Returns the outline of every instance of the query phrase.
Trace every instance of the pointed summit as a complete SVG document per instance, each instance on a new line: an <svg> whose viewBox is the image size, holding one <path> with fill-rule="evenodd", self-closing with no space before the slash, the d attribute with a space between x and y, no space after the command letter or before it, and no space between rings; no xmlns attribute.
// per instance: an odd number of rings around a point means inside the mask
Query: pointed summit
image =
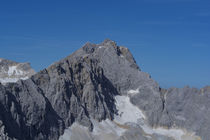
<svg viewBox="0 0 210 140"><path fill-rule="evenodd" d="M96 46L96 44L93 44L89 42L87 42L82 48L85 52L89 54L92 53L93 53L94 50Z"/></svg>
<svg viewBox="0 0 210 140"><path fill-rule="evenodd" d="M105 39L101 44L101 45L106 46L117 46L117 43L114 41L109 39Z"/></svg>

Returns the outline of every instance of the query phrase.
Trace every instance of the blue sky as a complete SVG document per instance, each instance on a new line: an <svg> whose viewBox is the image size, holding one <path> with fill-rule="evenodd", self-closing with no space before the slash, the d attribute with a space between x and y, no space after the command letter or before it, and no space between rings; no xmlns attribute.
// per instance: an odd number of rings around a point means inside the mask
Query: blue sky
<svg viewBox="0 0 210 140"><path fill-rule="evenodd" d="M167 88L172 86L181 87L188 85L199 88L210 84L210 0L108 0L104 1L97 0L75 1L35 0L37 1L21 0L18 1L10 0L0 2L0 57L23 62L31 62L33 68L38 71L46 67L52 63L70 54L81 47L85 42L89 41L95 43L99 43L106 38L114 39L120 45L128 47L133 54L137 62L142 70L149 73L161 86Z"/></svg>

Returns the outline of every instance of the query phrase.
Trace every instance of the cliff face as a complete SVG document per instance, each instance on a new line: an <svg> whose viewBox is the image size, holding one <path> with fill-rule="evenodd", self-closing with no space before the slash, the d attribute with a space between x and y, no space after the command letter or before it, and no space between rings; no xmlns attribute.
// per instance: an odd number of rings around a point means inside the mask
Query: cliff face
<svg viewBox="0 0 210 140"><path fill-rule="evenodd" d="M142 72L136 63L131 53L127 48L119 46L113 41L106 40L100 44L94 44L88 43L76 52L34 75L30 78L26 80L21 80L15 83L11 83L4 85L0 84L0 138L4 140L8 139L27 140L48 140L69 139L73 140L82 139L111 139L120 139L124 140L129 139L157 140L161 139L166 140L189 140L187 139L196 140L200 139L207 140L210 136L209 118L210 112L208 109L210 91L208 87L199 90L186 87L182 89L173 88L166 90L161 89L157 83L146 73Z"/></svg>
<svg viewBox="0 0 210 140"><path fill-rule="evenodd" d="M1 98L0 103L2 103L2 109L1 114L4 128L10 137L20 139L57 139L63 132L65 127L69 126L76 121L83 125L89 127L90 131L93 127L90 120L90 116L99 121L108 118L112 119L116 110L114 106L114 95L118 94L116 89L104 75L102 69L97 64L97 60L85 58L74 60L69 57L36 74L29 79L24 81L19 81L13 84L8 84L5 86L1 86ZM7 120L9 115L11 120ZM15 123L16 129L14 126Z"/></svg>

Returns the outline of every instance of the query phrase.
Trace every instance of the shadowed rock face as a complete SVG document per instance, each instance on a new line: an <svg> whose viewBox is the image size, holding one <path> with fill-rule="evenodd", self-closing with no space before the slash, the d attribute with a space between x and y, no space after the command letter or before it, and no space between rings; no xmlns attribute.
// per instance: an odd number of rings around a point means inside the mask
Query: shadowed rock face
<svg viewBox="0 0 210 140"><path fill-rule="evenodd" d="M131 53L127 48L119 46L113 41L106 40L100 44L94 44L88 43L71 55L55 63L26 80L21 80L15 83L11 83L4 85L0 84L0 138L4 140L8 139L27 140L58 140L61 135L63 135L65 129L76 123L85 127L90 131L94 131L94 125L95 121L114 120L116 115L120 115L116 107L115 96L129 96L130 102L139 108L145 114L147 123L152 127L157 127L161 126L171 128L175 126L181 128L194 132L204 140L207 140L210 136L210 118L209 120L210 110L207 108L209 103L210 88L206 87L200 90L187 87L180 89L173 88L166 90L161 89L157 83L146 73L142 72L136 63ZM172 138L162 135L152 135L149 138L142 129L133 125L116 124L122 127L128 129L119 139L125 140L133 138L134 139L156 140L163 139L172 140ZM77 131L80 135L82 133Z"/></svg>

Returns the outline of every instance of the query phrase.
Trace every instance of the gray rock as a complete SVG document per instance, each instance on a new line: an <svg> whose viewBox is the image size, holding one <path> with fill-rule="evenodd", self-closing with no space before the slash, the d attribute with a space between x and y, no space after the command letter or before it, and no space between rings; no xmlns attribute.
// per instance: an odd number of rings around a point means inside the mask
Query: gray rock
<svg viewBox="0 0 210 140"><path fill-rule="evenodd" d="M56 140L64 133L64 129L69 127L75 122L88 127L90 132L94 127L91 121L93 119L100 121L104 120L108 118L112 120L117 112L114 97L116 95L125 95L130 96L131 102L145 112L149 124L153 127L163 126L169 128L175 126L189 130L202 137L203 140L207 140L210 136L209 134L210 128L210 110L208 109L210 92L210 87L205 87L200 90L186 87L182 89L173 88L166 90L161 89L157 83L151 79L150 75L140 70L128 48L118 46L114 41L106 40L100 44L94 44L88 43L71 55L53 64L47 68L33 75L28 80L20 80L15 83L9 83L5 85L0 84L0 139L35 140ZM150 138L146 137L141 129L130 129L119 139L124 140L128 139L157 140L170 140L172 139L164 136L154 135ZM30 69L27 64L20 67L24 70ZM127 94L131 90L137 90L138 92L134 94Z"/></svg>
<svg viewBox="0 0 210 140"><path fill-rule="evenodd" d="M165 125L170 126L174 125L179 127L184 128L193 132L197 132L195 133L200 136L204 140L206 140L210 138L210 117L209 119L210 113L210 109L207 107L210 106L210 88L206 87L202 88L199 90L195 88L193 88L185 87L180 89L176 88L169 88L165 94L165 105L162 117L160 122L160 125ZM164 119L166 117L170 119L166 121Z"/></svg>
<svg viewBox="0 0 210 140"><path fill-rule="evenodd" d="M114 95L119 94L112 84L104 75L103 70L98 64L98 59L91 59L87 57L76 59L78 58L70 56L44 70L34 75L29 79L12 84L8 84L5 86L1 85L1 98L0 102L2 105L0 117L1 116L2 120L9 137L23 140L26 139L51 139L49 140L57 139L63 133L65 128L69 126L76 121L83 125L89 127L90 131L93 128L90 117L99 121L108 118L112 119L114 114L116 111L114 104Z"/></svg>

